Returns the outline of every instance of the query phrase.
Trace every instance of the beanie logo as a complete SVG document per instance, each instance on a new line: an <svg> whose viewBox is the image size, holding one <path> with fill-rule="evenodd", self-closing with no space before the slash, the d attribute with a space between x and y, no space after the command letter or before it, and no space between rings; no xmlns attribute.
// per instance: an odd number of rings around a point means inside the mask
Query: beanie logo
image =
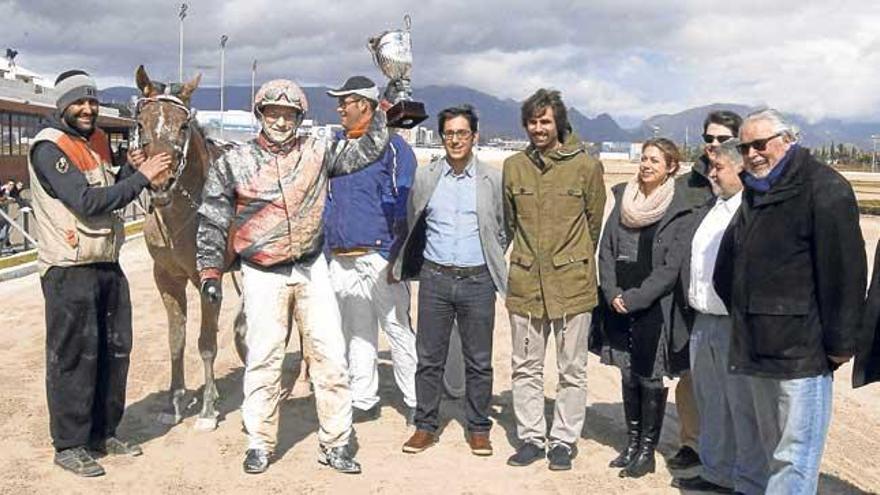
<svg viewBox="0 0 880 495"><path fill-rule="evenodd" d="M97 95L95 88L90 87L86 87L85 90L85 95L89 97L96 97Z"/></svg>
<svg viewBox="0 0 880 495"><path fill-rule="evenodd" d="M60 157L62 158L59 158L55 165L56 170L61 174L65 174L69 169L69 163L65 157Z"/></svg>

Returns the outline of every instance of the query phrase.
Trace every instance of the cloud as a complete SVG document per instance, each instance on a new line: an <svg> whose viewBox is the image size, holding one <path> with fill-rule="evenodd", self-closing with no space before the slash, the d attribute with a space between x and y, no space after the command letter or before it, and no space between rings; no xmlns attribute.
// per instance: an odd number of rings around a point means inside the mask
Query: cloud
<svg viewBox="0 0 880 495"><path fill-rule="evenodd" d="M567 1L429 0L416 4L402 0L362 1L191 0L185 24L185 76L203 72L203 85L219 84L220 35L230 36L225 55L227 84L249 84L251 63L258 59L258 80L289 76L304 84L337 84L350 74L361 73L383 80L364 45L368 37L401 26L404 12L413 17L414 85L461 84L499 96L521 100L542 85L560 89L567 102L588 114L607 113L630 120L715 102L763 103L813 118L876 119L880 95L874 82L880 79L880 43L876 28L880 19L880 3L859 1L781 0L769 3L760 0L651 2L631 0ZM0 0L0 26L8 44L20 50L19 63L52 77L68 67L80 67L94 73L102 85L133 84L133 68L143 62L156 79L177 79L179 2L118 0L110 3L93 0Z"/></svg>

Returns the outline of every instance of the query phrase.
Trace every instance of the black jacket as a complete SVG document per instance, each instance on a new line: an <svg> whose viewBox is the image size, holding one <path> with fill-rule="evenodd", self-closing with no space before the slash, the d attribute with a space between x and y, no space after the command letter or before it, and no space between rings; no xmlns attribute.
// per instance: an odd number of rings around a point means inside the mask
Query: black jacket
<svg viewBox="0 0 880 495"><path fill-rule="evenodd" d="M852 381L853 387L858 387L880 381L880 330L880 280L880 243L878 243L874 261L874 267L865 307L862 341L859 353L856 355Z"/></svg>
<svg viewBox="0 0 880 495"><path fill-rule="evenodd" d="M658 223L652 247L652 272L638 287L624 291L617 285L615 265L618 255L618 237L620 226L620 204L625 184L618 184L611 189L617 203L606 221L600 246L599 261L599 272L601 295L599 308L594 312L594 335L591 340L591 350L600 355L607 354L608 347L626 351L628 336L620 332L612 322L617 319L611 313L610 302L616 295L621 295L630 313L646 310L658 304L662 312L664 329L653 335L632 335L633 340L644 338L659 338L663 340L660 344L666 348L668 369L664 370L667 375L677 375L688 368L689 321L686 314L687 306L686 293L679 282L681 264L683 260L681 247L685 241L689 243L693 232L694 213L712 197L711 190L705 186L698 171L676 179L676 187L673 199L666 213Z"/></svg>
<svg viewBox="0 0 880 495"><path fill-rule="evenodd" d="M865 248L859 224L859 212L852 188L840 174L813 157L806 148L795 147L777 183L765 194L746 186L741 207L724 236L715 271L716 290L727 305L733 321L733 329L728 370L733 373L782 379L790 379L822 375L835 367L829 364L828 356L853 356L858 347L866 278Z"/></svg>

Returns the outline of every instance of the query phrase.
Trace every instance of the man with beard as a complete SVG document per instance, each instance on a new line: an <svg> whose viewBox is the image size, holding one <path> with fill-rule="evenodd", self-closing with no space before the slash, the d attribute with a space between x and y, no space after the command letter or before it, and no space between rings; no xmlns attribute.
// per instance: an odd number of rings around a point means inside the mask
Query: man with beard
<svg viewBox="0 0 880 495"><path fill-rule="evenodd" d="M55 83L57 112L49 123L33 140L29 156L29 169L38 244L38 263L45 302L46 324L46 382L51 434L56 451L54 461L63 468L80 476L90 477L104 475L104 469L95 461L94 454L141 455L141 449L118 439L115 432L123 413L132 337L131 304L127 280L118 263L119 251L124 239L123 219L117 212L137 197L152 182L158 185L167 175L171 159L166 153L146 160L143 152L129 154L129 161L140 166L125 165L116 172L111 164L111 152L107 135L95 126L99 108L95 83L86 72L74 70L60 74Z"/></svg>
<svg viewBox="0 0 880 495"><path fill-rule="evenodd" d="M277 438L281 367L293 318L302 336L304 358L308 362L315 393L319 424L319 462L345 473L359 473L361 469L348 446L352 430L352 405L339 312L322 249L323 241L323 213L329 177L354 172L376 160L384 151L389 141L384 112L377 111L362 137L334 142L296 134L309 105L301 88L289 80L273 80L263 85L256 95L254 111L263 128L257 138L224 154L211 168L204 188L197 239L197 264L200 271L202 293L218 303L221 297L220 276L229 246L240 259L243 282L242 293L248 328L244 341L246 350L242 415L249 442L243 466L245 473L264 473L272 458Z"/></svg>
<svg viewBox="0 0 880 495"><path fill-rule="evenodd" d="M506 463L513 466L526 466L547 456L550 470L569 470L583 425L586 405L587 342L592 310L598 303L597 275L594 261L600 233L606 196L602 164L587 153L583 144L569 125L566 108L558 92L541 88L522 104L521 121L531 143L525 150L505 160L503 168L504 209L506 228L513 245L509 275L507 304L512 336L512 396L518 436L522 444ZM551 331L554 335L559 374L553 423L548 435L544 414L544 389L543 372L546 344Z"/></svg>

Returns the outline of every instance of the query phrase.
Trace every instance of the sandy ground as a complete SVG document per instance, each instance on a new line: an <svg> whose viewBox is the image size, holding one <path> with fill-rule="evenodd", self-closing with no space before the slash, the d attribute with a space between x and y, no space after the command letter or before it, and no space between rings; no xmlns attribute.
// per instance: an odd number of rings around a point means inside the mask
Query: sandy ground
<svg viewBox="0 0 880 495"><path fill-rule="evenodd" d="M261 476L244 475L241 468L245 444L240 415L242 368L232 345L231 324L237 296L227 280L216 371L219 380L221 420L218 430L204 434L193 429L197 404L182 423L171 428L159 424L155 418L165 405L170 371L164 310L151 276L151 261L141 238L126 244L121 261L131 283L135 339L128 384L128 406L119 435L142 443L145 455L138 458L109 458L102 461L109 474L99 479L79 479L53 466L44 387L44 313L38 277L33 275L0 284L0 300L4 306L0 320L0 416L0 493L383 493L387 494L630 493L676 493L669 485L672 475L658 455L658 472L638 480L621 480L607 464L624 442L618 371L601 365L590 355L587 419L572 472L551 473L542 462L523 469L505 466L505 460L514 450L515 429L512 416L510 388L510 341L507 314L500 302L496 309L495 372L492 439L496 455L485 459L470 455L463 437L463 403L451 400L442 403L444 427L439 445L419 455L401 454L400 447L411 432L405 425L401 396L393 382L387 344L383 340L380 366L382 417L374 422L357 425L358 457L364 468L362 476L344 476L317 464L315 401L306 384L298 381L282 405L277 461ZM880 491L880 385L854 390L849 386L850 365L840 371L835 388L834 416L822 467L820 493L846 494ZM202 383L202 369L196 346L198 313L195 289L189 291L191 305L187 353L187 384L193 395ZM671 393L659 451L667 457L677 448L677 419ZM862 223L870 256L880 234L880 218L865 217ZM291 339L285 378L291 384L300 366L297 339ZM547 361L546 391L549 413L556 384L555 363L551 351Z"/></svg>

